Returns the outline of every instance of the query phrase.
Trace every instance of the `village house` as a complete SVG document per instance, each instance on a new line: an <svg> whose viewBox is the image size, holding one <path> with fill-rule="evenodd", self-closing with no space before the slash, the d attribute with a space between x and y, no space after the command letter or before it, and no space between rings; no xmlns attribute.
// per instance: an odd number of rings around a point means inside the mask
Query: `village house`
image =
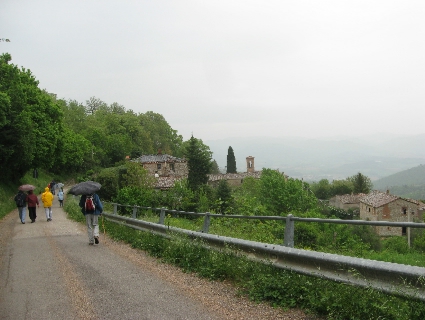
<svg viewBox="0 0 425 320"><path fill-rule="evenodd" d="M337 195L329 199L329 205L343 210L345 211L352 210L359 210L360 208L360 199L366 194L361 193L359 194L353 194Z"/></svg>
<svg viewBox="0 0 425 320"><path fill-rule="evenodd" d="M398 196L392 195L388 191L385 193L377 191L374 191L360 198L360 219L364 220L375 221L407 222L423 221L423 213L425 209L425 204L420 201L412 199L406 199ZM375 228L376 232L381 236L392 236L397 235L399 236L406 235L406 227L394 227L380 226Z"/></svg>
<svg viewBox="0 0 425 320"><path fill-rule="evenodd" d="M142 164L143 168L145 168L149 173L158 177L167 177L171 176L178 177L187 177L188 171L187 160L183 158L179 158L166 154L162 154L161 150L159 150L157 155L143 155L131 161L137 162Z"/></svg>

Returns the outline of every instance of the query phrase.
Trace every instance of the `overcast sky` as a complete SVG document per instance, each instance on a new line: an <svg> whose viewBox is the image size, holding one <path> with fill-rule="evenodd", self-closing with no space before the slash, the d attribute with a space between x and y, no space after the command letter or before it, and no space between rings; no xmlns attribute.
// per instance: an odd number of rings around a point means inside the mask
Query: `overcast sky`
<svg viewBox="0 0 425 320"><path fill-rule="evenodd" d="M0 38L7 38L12 42L0 42L0 53L9 52L12 56L12 63L30 69L40 82L40 87L65 99L73 99L83 103L93 95L109 104L117 102L138 113L152 110L163 115L170 125L187 139L193 134L204 141L232 137L255 136L288 136L317 137L379 133L412 134L425 133L424 113L425 83L425 1L299 0L254 1L250 0L192 0L169 1L81 0L1 0L0 17Z"/></svg>

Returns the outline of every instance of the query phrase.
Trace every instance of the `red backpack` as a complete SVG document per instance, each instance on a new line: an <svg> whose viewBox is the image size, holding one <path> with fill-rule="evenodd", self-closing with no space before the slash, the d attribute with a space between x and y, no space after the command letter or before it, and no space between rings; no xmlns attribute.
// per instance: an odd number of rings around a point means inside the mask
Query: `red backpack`
<svg viewBox="0 0 425 320"><path fill-rule="evenodd" d="M94 200L92 195L87 195L86 198L85 205L85 209L86 213L93 213L95 211L95 207Z"/></svg>

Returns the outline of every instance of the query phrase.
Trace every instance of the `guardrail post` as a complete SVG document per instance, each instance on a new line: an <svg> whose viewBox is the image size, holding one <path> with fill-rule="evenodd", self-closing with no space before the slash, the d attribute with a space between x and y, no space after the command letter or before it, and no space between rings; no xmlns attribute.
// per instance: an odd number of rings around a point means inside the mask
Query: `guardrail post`
<svg viewBox="0 0 425 320"><path fill-rule="evenodd" d="M289 214L286 218L286 224L284 234L284 246L293 248L294 246L294 221L291 220L292 216L292 214Z"/></svg>
<svg viewBox="0 0 425 320"><path fill-rule="evenodd" d="M118 205L119 204L115 203L113 205L113 214L116 215L117 213L117 209Z"/></svg>
<svg viewBox="0 0 425 320"><path fill-rule="evenodd" d="M133 219L137 219L137 213L138 209L137 206L134 206L133 208L132 217Z"/></svg>
<svg viewBox="0 0 425 320"><path fill-rule="evenodd" d="M165 223L165 208L161 208L160 215L159 224L164 225Z"/></svg>
<svg viewBox="0 0 425 320"><path fill-rule="evenodd" d="M208 212L207 211L204 218L204 222L202 230L203 233L207 233L209 232L210 220L210 213Z"/></svg>

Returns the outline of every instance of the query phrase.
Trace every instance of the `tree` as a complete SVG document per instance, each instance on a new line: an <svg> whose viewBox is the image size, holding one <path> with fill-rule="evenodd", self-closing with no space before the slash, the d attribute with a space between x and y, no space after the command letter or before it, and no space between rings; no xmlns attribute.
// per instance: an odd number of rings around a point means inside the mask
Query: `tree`
<svg viewBox="0 0 425 320"><path fill-rule="evenodd" d="M207 174L211 171L211 156L212 152L208 149L206 150L204 145L201 140L197 139L192 136L188 142L188 144L185 150L185 155L187 159L188 167L188 183L190 188L194 191L198 189L203 185L204 185L208 182L208 178Z"/></svg>
<svg viewBox="0 0 425 320"><path fill-rule="evenodd" d="M211 168L210 173L213 174L220 174L220 170L218 165L216 161L217 160L212 160Z"/></svg>
<svg viewBox="0 0 425 320"><path fill-rule="evenodd" d="M332 181L331 190L331 196L340 195L349 194L353 192L353 185L351 181L345 180L334 180Z"/></svg>
<svg viewBox="0 0 425 320"><path fill-rule="evenodd" d="M11 64L11 57L8 53L0 55L0 171L5 179L9 178L20 179L30 168L41 168L50 169L53 165L58 152L57 148L63 125L63 118L60 106L51 96L38 87L38 82L30 71Z"/></svg>
<svg viewBox="0 0 425 320"><path fill-rule="evenodd" d="M223 214L227 213L228 210L232 203L232 193L229 185L227 181L228 180L223 179L219 181L219 184L216 191L217 205L216 205L219 211L219 213Z"/></svg>
<svg viewBox="0 0 425 320"><path fill-rule="evenodd" d="M373 184L370 178L364 175L359 172L359 173L348 178L347 179L347 180L352 182L353 185L353 189L354 193L363 193L367 194L368 193L372 190Z"/></svg>
<svg viewBox="0 0 425 320"><path fill-rule="evenodd" d="M303 212L309 210L317 208L317 198L309 191L301 180L288 178L287 180L283 174L275 170L264 168L260 179L260 193L261 201L272 214L279 215L286 214L293 211L299 211Z"/></svg>
<svg viewBox="0 0 425 320"><path fill-rule="evenodd" d="M86 100L86 113L89 114L93 115L97 110L103 108L103 109L107 109L108 107L106 103L99 99L93 96L88 100Z"/></svg>
<svg viewBox="0 0 425 320"><path fill-rule="evenodd" d="M235 157L234 152L231 146L230 145L228 149L227 160L227 168L226 173L237 173L236 165L236 161Z"/></svg>
<svg viewBox="0 0 425 320"><path fill-rule="evenodd" d="M317 198L322 200L326 200L330 198L331 196L331 185L327 179L322 179L317 183L313 183L311 187L312 190Z"/></svg>

